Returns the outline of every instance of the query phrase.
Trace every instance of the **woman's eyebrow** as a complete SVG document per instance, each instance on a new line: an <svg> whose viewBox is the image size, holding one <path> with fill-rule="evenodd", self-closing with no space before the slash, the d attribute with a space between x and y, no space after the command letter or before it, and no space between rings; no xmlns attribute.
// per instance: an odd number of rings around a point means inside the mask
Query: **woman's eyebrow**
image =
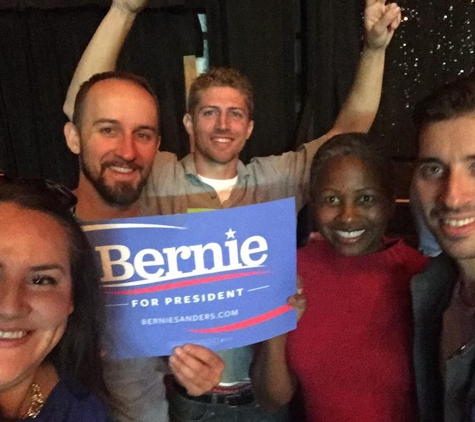
<svg viewBox="0 0 475 422"><path fill-rule="evenodd" d="M61 265L52 263L53 264L44 264L31 267L31 270L36 271L54 270L58 270L62 272L65 272L65 268Z"/></svg>

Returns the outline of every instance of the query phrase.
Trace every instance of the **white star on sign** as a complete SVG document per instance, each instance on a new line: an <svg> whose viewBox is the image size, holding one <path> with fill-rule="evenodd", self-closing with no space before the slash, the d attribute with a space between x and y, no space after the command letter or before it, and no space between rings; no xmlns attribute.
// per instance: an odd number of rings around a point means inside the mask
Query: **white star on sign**
<svg viewBox="0 0 475 422"><path fill-rule="evenodd" d="M235 235L236 231L233 231L231 228L225 233L227 236L228 241L230 239L234 239L235 237Z"/></svg>

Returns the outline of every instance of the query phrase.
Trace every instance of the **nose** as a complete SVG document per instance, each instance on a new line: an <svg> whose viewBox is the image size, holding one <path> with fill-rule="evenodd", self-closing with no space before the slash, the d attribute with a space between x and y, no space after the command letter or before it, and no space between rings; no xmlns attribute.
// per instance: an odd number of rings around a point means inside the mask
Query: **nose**
<svg viewBox="0 0 475 422"><path fill-rule="evenodd" d="M358 214L357 208L354 204L350 203L345 203L343 204L342 204L339 216L340 221L347 223L350 223L354 221L357 217L357 212Z"/></svg>
<svg viewBox="0 0 475 422"><path fill-rule="evenodd" d="M27 315L31 309L28 303L27 296L27 292L25 292L21 285L18 285L7 280L0 281L0 319L8 320L18 318Z"/></svg>
<svg viewBox="0 0 475 422"><path fill-rule="evenodd" d="M229 125L229 117L227 113L223 112L221 113L219 113L216 124L217 124L218 129L223 130L224 130L228 129Z"/></svg>
<svg viewBox="0 0 475 422"><path fill-rule="evenodd" d="M115 153L126 161L133 161L136 157L136 153L135 142L133 134L124 134L118 141Z"/></svg>
<svg viewBox="0 0 475 422"><path fill-rule="evenodd" d="M455 169L450 172L445 181L440 197L440 201L449 209L459 209L472 202L475 198L475 179L466 174L462 171Z"/></svg>

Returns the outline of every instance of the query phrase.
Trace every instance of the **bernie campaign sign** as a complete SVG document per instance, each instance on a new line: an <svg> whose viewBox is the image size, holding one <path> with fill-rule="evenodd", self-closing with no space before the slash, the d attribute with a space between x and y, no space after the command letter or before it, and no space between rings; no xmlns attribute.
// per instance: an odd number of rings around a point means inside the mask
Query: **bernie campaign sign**
<svg viewBox="0 0 475 422"><path fill-rule="evenodd" d="M289 331L296 327L295 311L286 304L287 298L296 292L295 202L292 198L243 207L199 213L135 218L87 223L82 226L94 248L98 260L102 268L102 285L106 293L107 321L110 343L108 353L114 358L132 358L171 355L174 347L190 343L198 344L214 350L229 349L256 343Z"/></svg>

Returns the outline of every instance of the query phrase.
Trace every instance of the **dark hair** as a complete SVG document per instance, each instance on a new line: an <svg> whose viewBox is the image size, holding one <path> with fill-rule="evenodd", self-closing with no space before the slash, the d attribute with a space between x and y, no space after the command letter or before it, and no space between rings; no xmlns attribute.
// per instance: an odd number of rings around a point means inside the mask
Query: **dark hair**
<svg viewBox="0 0 475 422"><path fill-rule="evenodd" d="M310 172L310 187L311 197L315 199L315 190L321 180L327 164L329 161L336 157L354 156L360 158L367 163L373 168L377 175L381 177L379 181L390 199L394 197L393 178L393 171L391 161L385 155L380 144L375 142L368 134L362 133L346 133L334 136L319 148L313 159Z"/></svg>
<svg viewBox="0 0 475 422"><path fill-rule="evenodd" d="M100 348L103 333L104 315L104 306L99 276L92 250L85 235L72 215L58 199L56 194L46 188L42 188L36 184L29 184L22 180L10 180L0 176L0 203L11 203L25 209L37 211L48 215L55 219L66 231L69 239L70 265L74 311L69 315L66 329L61 339L50 353L47 358L53 365L61 377L80 381L88 390L104 399L107 399L107 391L103 381Z"/></svg>
<svg viewBox="0 0 475 422"><path fill-rule="evenodd" d="M413 116L418 135L424 127L431 123L456 118L471 113L475 113L475 75L473 74L464 78L453 81L438 88L416 104Z"/></svg>
<svg viewBox="0 0 475 422"><path fill-rule="evenodd" d="M146 90L152 97L156 105L157 112L157 116L160 116L160 111L158 99L150 83L144 78L129 72L119 71L110 71L93 75L91 78L82 84L76 96L72 121L78 129L82 123L84 112L84 106L88 93L95 84L101 81L112 79L128 81Z"/></svg>
<svg viewBox="0 0 475 422"><path fill-rule="evenodd" d="M235 89L244 95L249 114L249 117L252 121L254 112L253 88L248 78L235 69L227 67L214 67L197 77L190 87L187 110L189 114L193 115L201 97L201 93L211 87L230 87Z"/></svg>

